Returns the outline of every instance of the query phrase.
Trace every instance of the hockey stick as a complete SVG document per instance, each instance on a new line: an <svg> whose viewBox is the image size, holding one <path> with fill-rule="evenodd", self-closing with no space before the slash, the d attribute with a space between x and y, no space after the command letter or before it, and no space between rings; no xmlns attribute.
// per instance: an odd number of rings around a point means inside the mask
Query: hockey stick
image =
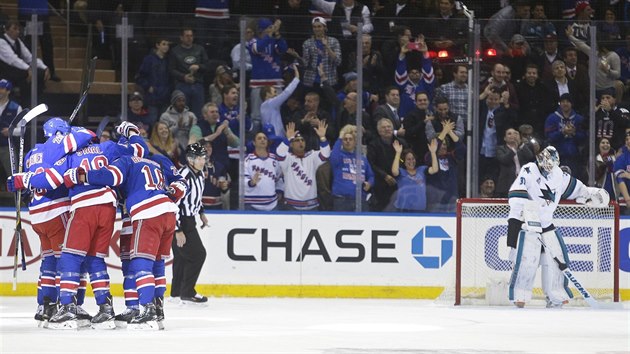
<svg viewBox="0 0 630 354"><path fill-rule="evenodd" d="M109 116L105 116L101 121L98 126L96 133L96 136L100 139L101 136L106 127L110 120L110 118Z"/></svg>
<svg viewBox="0 0 630 354"><path fill-rule="evenodd" d="M68 121L69 124L73 124L72 123L79 111L82 107L87 99L88 93L92 85L94 79L96 60L98 59L95 55L90 61L88 70L88 81L87 85L80 98Z"/></svg>
<svg viewBox="0 0 630 354"><path fill-rule="evenodd" d="M26 109L22 111L20 115L16 116L9 126L9 147L12 173L21 173L23 170L24 146L24 137L26 125L36 117L48 110L47 105L41 104L30 110ZM17 191L15 195L16 211L16 222L14 238L15 248L13 274L13 290L15 291L17 287L18 252L21 247L21 266L22 270L26 270L26 266L23 242L21 235L22 230L21 215L21 192ZM20 136L19 159L16 164L15 157L15 149L13 145L12 138L16 125L20 130Z"/></svg>
<svg viewBox="0 0 630 354"><path fill-rule="evenodd" d="M564 276L571 282L582 296L587 303L591 308L600 309L614 309L623 308L623 305L620 303L605 303L599 302L591 296L590 292L585 288L573 274L565 263L561 262L558 257L555 256L547 246L543 240L542 235L538 234L538 239L544 248L545 252L547 252L552 259L557 263Z"/></svg>

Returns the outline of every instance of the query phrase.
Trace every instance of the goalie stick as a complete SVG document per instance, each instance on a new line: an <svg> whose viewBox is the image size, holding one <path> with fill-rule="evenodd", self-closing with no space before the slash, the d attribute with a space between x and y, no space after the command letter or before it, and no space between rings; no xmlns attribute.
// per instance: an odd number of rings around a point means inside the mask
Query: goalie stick
<svg viewBox="0 0 630 354"><path fill-rule="evenodd" d="M79 111L82 107L87 99L88 93L92 85L94 79L96 62L98 58L95 55L90 61L88 71L88 81L87 85L80 98L75 108L70 116L68 122L70 126L75 118Z"/></svg>
<svg viewBox="0 0 630 354"><path fill-rule="evenodd" d="M9 126L9 137L8 141L11 167L13 173L21 173L23 170L24 148L24 137L26 125L35 118L48 110L47 104L40 104L31 110L25 109L13 119ZM18 252L21 248L21 266L22 270L26 270L25 256L24 254L23 241L21 237L22 228L21 217L21 192L15 192L16 214L16 223L14 236L15 248L13 274L13 283L12 288L15 292L17 285ZM13 133L17 126L19 129L20 134L19 159L16 164L15 157L15 148L12 139Z"/></svg>
<svg viewBox="0 0 630 354"><path fill-rule="evenodd" d="M621 303L603 303L598 301L592 297L590 293L579 281L571 271L567 265L559 260L551 251L547 246L543 240L541 235L539 233L538 238L539 242L541 243L545 251L548 252L549 256L557 263L565 278L569 280L583 297L584 299L591 308L600 309L617 309L623 307Z"/></svg>

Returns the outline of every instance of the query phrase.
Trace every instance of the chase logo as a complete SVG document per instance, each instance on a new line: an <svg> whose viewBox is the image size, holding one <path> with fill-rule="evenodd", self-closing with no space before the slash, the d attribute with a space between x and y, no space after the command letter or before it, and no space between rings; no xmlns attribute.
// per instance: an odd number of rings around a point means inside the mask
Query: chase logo
<svg viewBox="0 0 630 354"><path fill-rule="evenodd" d="M452 256L453 252L453 241L447 232L439 226L427 226L421 230L412 238L412 254L416 260L423 268L432 269L437 269L444 265Z"/></svg>

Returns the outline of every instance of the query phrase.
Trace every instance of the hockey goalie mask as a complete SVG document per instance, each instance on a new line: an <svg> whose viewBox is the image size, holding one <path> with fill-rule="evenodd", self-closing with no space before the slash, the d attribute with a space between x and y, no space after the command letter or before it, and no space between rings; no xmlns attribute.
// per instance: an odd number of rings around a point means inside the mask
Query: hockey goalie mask
<svg viewBox="0 0 630 354"><path fill-rule="evenodd" d="M70 128L66 121L58 117L53 117L46 121L43 126L44 135L47 139L53 136L58 132L61 132L62 134L66 134L69 132Z"/></svg>
<svg viewBox="0 0 630 354"><path fill-rule="evenodd" d="M559 156L557 150L553 146L549 146L542 150L536 157L537 163L542 175L546 177L553 169L554 167L559 166L560 162Z"/></svg>

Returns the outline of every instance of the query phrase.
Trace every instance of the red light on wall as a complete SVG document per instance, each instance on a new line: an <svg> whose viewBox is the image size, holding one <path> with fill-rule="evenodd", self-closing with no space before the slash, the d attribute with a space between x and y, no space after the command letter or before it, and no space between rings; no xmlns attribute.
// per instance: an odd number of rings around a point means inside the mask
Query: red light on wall
<svg viewBox="0 0 630 354"><path fill-rule="evenodd" d="M431 59L436 58L438 56L437 52L433 51L428 51L427 54L428 52L428 57Z"/></svg>
<svg viewBox="0 0 630 354"><path fill-rule="evenodd" d="M437 55L439 59L440 58L448 58L449 56L448 52L445 50L440 50Z"/></svg>
<svg viewBox="0 0 630 354"><path fill-rule="evenodd" d="M495 49L494 49L491 48L486 51L486 55L492 57L497 55L497 53Z"/></svg>

